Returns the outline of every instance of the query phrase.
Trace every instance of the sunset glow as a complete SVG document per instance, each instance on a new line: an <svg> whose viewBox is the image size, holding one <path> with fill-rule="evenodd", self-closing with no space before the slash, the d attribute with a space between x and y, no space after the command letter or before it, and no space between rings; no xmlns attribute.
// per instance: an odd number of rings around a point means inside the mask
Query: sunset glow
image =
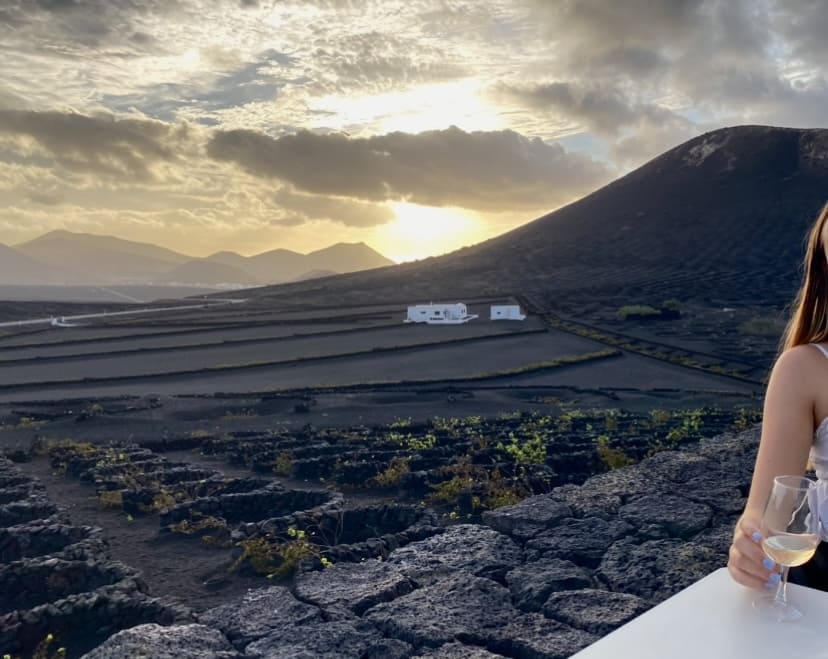
<svg viewBox="0 0 828 659"><path fill-rule="evenodd" d="M364 242L399 261L439 254L494 236L591 192L686 139L721 126L745 123L799 126L822 125L828 89L823 73L824 54L820 3L710 0L702 3L505 0L443 2L438 0L341 2L314 0L183 0L174 3L85 0L39 2L9 0L0 12L0 37L8 55L0 72L0 244L14 245L54 229L101 233L153 243L201 257L222 249L247 253L280 247L305 252L339 242Z"/></svg>
<svg viewBox="0 0 828 659"><path fill-rule="evenodd" d="M410 261L444 253L483 240L482 228L477 221L468 214L458 209L435 208L406 203L392 203L392 207L396 216L394 221L382 227L378 232L376 243L378 249L390 258L398 262Z"/></svg>

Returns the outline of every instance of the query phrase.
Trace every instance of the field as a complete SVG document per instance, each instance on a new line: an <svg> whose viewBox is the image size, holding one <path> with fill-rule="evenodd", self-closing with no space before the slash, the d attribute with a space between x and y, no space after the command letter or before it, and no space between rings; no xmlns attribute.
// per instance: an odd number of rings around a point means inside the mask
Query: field
<svg viewBox="0 0 828 659"><path fill-rule="evenodd" d="M655 332L621 333L609 323L599 327L538 313L521 322L487 321L489 300L474 300L468 308L482 317L462 326L404 325L404 305L311 308L240 305L91 319L79 327L5 327L0 340L0 445L24 475L0 485L0 519L10 506L24 506L4 523L19 537L67 512L73 528L101 526L109 550L93 559L96 567L70 591L45 581L29 603L32 639L44 625L62 632L71 654L102 640L99 621L77 626L69 614L55 619L47 605L120 587L126 578L111 560L141 570L149 594L199 611L227 601L256 585L289 581L294 570L385 555L394 548L427 537L457 520L474 521L486 510L637 461L655 452L696 443L699 439L750 426L759 418L762 370L744 361L720 359L696 345L664 346ZM35 556L10 562L6 577L40 579L39 565L57 554L47 547ZM160 614L146 600L146 592L126 593L144 620ZM0 619L16 605L0 600ZM40 479L40 487L19 484L31 476Z"/></svg>

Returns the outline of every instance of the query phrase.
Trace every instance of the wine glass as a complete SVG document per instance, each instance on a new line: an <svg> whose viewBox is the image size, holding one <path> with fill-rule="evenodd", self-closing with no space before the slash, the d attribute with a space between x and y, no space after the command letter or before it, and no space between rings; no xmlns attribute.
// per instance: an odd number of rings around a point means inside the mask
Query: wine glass
<svg viewBox="0 0 828 659"><path fill-rule="evenodd" d="M765 615L777 621L788 622L800 619L804 615L787 598L787 580L789 567L800 566L812 558L820 541L820 527L817 509L811 510L815 491L814 482L807 478L799 476L783 475L775 478L762 518L762 547L766 555L782 567L781 578L774 595L767 595L756 598L752 604Z"/></svg>

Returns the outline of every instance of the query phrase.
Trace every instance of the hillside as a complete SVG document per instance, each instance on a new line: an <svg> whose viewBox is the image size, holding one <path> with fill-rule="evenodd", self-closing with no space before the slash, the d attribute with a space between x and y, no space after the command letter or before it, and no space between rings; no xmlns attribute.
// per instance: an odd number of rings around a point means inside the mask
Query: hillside
<svg viewBox="0 0 828 659"><path fill-rule="evenodd" d="M229 284L255 286L263 283L248 272L239 267L205 259L190 260L177 266L165 274L155 279L155 283L161 283L214 286Z"/></svg>
<svg viewBox="0 0 828 659"><path fill-rule="evenodd" d="M8 246L0 244L0 284L13 283L20 281L25 281L33 283L55 283L60 281L67 275L58 269L53 268L30 257Z"/></svg>
<svg viewBox="0 0 828 659"><path fill-rule="evenodd" d="M255 286L265 283L286 282L306 277L357 271L389 265L391 261L363 243L340 243L306 254L284 249L276 249L247 257L228 251L217 252L205 258L196 258L148 243L125 240L116 237L56 230L29 241L10 247L0 245L0 284L16 285L51 284L80 284L97 285L174 283L216 285Z"/></svg>
<svg viewBox="0 0 828 659"><path fill-rule="evenodd" d="M14 247L18 252L52 266L64 269L72 273L75 280L87 283L114 283L132 281L149 281L157 274L187 261L190 257L154 245L105 236L56 230Z"/></svg>
<svg viewBox="0 0 828 659"><path fill-rule="evenodd" d="M301 294L307 299L336 297L353 303L382 300L416 300L502 294L530 294L541 308L577 310L585 301L592 304L657 303L670 298L713 306L752 304L781 307L788 303L797 284L804 234L828 196L828 130L745 126L712 131L672 149L629 174L582 199L492 240L438 258L327 280L260 289L255 295L280 298Z"/></svg>

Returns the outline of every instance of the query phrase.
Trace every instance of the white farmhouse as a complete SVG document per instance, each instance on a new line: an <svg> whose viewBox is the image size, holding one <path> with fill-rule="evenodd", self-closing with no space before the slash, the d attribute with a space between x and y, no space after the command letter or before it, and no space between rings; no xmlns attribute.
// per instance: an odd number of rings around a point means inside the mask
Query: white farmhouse
<svg viewBox="0 0 828 659"><path fill-rule="evenodd" d="M414 305L408 306L407 316L403 322L410 323L445 324L461 324L478 317L476 314L472 315L468 315L467 306L463 303L433 303L425 305Z"/></svg>
<svg viewBox="0 0 828 659"><path fill-rule="evenodd" d="M492 305L490 308L490 320L517 320L521 321L525 320L526 315L521 312L519 305Z"/></svg>

